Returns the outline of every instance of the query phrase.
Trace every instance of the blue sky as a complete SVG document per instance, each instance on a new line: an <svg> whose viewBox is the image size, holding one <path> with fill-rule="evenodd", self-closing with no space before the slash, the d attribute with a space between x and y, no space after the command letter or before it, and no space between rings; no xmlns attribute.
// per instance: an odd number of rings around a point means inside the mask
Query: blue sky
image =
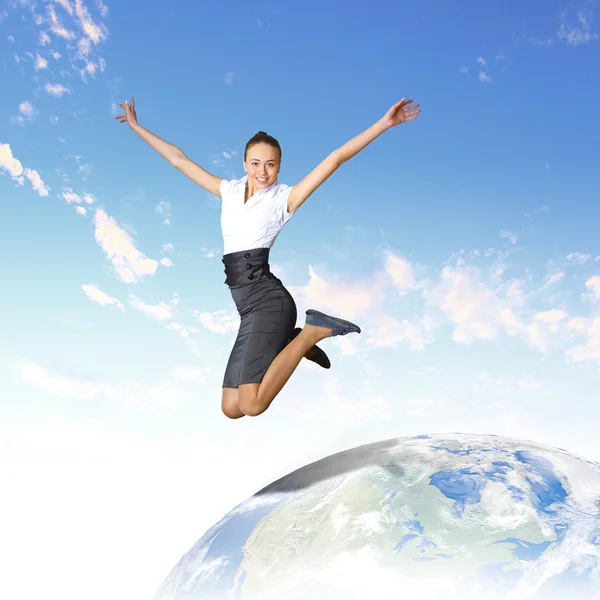
<svg viewBox="0 0 600 600"><path fill-rule="evenodd" d="M593 2L391 3L376 0L357 10L342 2L188 3L12 0L0 12L0 198L4 214L0 244L3 286L0 340L0 470L3 486L1 561L6 568L0 596L23 600L60 590L61 598L133 600L148 598L184 551L233 506L283 474L336 451L389 437L447 431L492 433L534 440L600 460L597 429L600 376L599 112L600 6ZM294 184L331 151L381 117L393 102L408 96L423 105L420 119L387 132L333 176L290 220L272 250L273 268L297 298L300 324L308 306L358 321L364 333L324 342L333 364L329 372L304 362L265 415L232 423L220 414L220 384L238 322L222 273L219 201L179 174L114 117L119 102L135 95L140 124L183 149L193 160L224 178L242 177L241 156L246 140L260 129L277 136L283 147L282 183Z"/></svg>

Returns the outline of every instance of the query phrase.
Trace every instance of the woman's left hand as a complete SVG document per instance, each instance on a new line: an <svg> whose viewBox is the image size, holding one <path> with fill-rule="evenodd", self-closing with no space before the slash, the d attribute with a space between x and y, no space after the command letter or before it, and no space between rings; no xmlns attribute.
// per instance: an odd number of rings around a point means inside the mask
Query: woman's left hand
<svg viewBox="0 0 600 600"><path fill-rule="evenodd" d="M419 108L420 104L411 104L413 100L407 100L403 98L403 99L392 106L387 112L383 118L383 120L387 127L392 127L408 121L413 120L417 117L420 112Z"/></svg>

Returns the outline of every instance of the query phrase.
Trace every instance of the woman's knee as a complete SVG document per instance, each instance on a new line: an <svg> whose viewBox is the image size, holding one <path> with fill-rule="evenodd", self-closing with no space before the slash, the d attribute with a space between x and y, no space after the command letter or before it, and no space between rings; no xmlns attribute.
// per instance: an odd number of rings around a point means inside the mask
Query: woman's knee
<svg viewBox="0 0 600 600"><path fill-rule="evenodd" d="M239 392L237 388L223 388L222 393L222 400L221 407L224 415L231 419L238 419L246 415L239 409Z"/></svg>
<svg viewBox="0 0 600 600"><path fill-rule="evenodd" d="M239 389L238 406L239 410L244 414L248 416L257 416L264 412L265 408L258 400L258 391L260 383L252 383L241 385Z"/></svg>

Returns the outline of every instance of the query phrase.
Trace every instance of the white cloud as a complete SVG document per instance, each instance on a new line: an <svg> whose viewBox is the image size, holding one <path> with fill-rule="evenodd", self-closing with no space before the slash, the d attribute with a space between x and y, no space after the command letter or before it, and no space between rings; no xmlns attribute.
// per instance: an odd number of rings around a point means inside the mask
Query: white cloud
<svg viewBox="0 0 600 600"><path fill-rule="evenodd" d="M568 262L579 265L582 265L589 261L592 257L589 255L578 252L574 252L569 254L566 258Z"/></svg>
<svg viewBox="0 0 600 600"><path fill-rule="evenodd" d="M89 377L76 377L57 374L32 361L19 361L15 366L17 372L21 378L64 400L70 398L87 401L96 400L103 403L107 401L115 401L124 402L138 406L172 406L181 402L185 392L175 381L169 380L153 383L109 382Z"/></svg>
<svg viewBox="0 0 600 600"><path fill-rule="evenodd" d="M84 33L94 44L98 44L107 35L106 28L102 25L95 24L90 15L82 0L75 0L76 13Z"/></svg>
<svg viewBox="0 0 600 600"><path fill-rule="evenodd" d="M59 120L59 117L57 116L51 116L50 115L49 120L52 125L54 125L58 124Z"/></svg>
<svg viewBox="0 0 600 600"><path fill-rule="evenodd" d="M147 276L153 276L157 271L158 261L148 258L135 247L128 233L117 224L114 218L110 217L102 210L97 210L95 214L95 235L97 242L105 252L107 259L111 262L116 273L120 280L126 283L137 283Z"/></svg>
<svg viewBox="0 0 600 600"><path fill-rule="evenodd" d="M108 14L109 10L107 6L101 1L103 0L97 0L97 5L99 9L101 15L104 19Z"/></svg>
<svg viewBox="0 0 600 600"><path fill-rule="evenodd" d="M496 336L505 325L520 327L521 323L507 303L498 297L498 290L489 287L482 280L483 272L479 269L460 264L456 267L446 266L442 272L441 282L436 287L425 292L426 297L431 304L439 306L454 326L453 340L457 342L470 343L476 339L490 339Z"/></svg>
<svg viewBox="0 0 600 600"><path fill-rule="evenodd" d="M181 336L185 338L189 337L190 333L195 333L198 331L193 328L188 328L179 323L175 322L171 322L166 325L166 329L172 330L178 332Z"/></svg>
<svg viewBox="0 0 600 600"><path fill-rule="evenodd" d="M48 63L38 52L36 55L36 60L34 66L35 70L41 70L47 68Z"/></svg>
<svg viewBox="0 0 600 600"><path fill-rule="evenodd" d="M485 59L481 56L480 55L477 59L477 63L485 66L487 63Z"/></svg>
<svg viewBox="0 0 600 600"><path fill-rule="evenodd" d="M51 39L45 31L41 31L40 34L39 41L39 45L44 46L48 45L51 43Z"/></svg>
<svg viewBox="0 0 600 600"><path fill-rule="evenodd" d="M64 9L72 16L73 14L73 6L70 1L71 0L53 0Z"/></svg>
<svg viewBox="0 0 600 600"><path fill-rule="evenodd" d="M589 288L594 296L600 300L600 276L596 275L587 280L585 284L587 288Z"/></svg>
<svg viewBox="0 0 600 600"><path fill-rule="evenodd" d="M396 256L390 252L386 252L385 269L386 273L388 274L397 290L402 294L405 294L415 286L415 278L411 264L406 260Z"/></svg>
<svg viewBox="0 0 600 600"><path fill-rule="evenodd" d="M70 90L61 84L53 84L47 83L44 87L45 91L51 95L58 97L62 97L62 95L66 93L70 94L71 92Z"/></svg>
<svg viewBox="0 0 600 600"><path fill-rule="evenodd" d="M583 344L577 345L567 351L567 356L577 363L587 361L598 361L600 364L600 316L593 319L577 319L570 323L571 328L578 333L583 335L585 339Z"/></svg>
<svg viewBox="0 0 600 600"><path fill-rule="evenodd" d="M173 244L169 243L162 245L162 251L167 252L172 252L174 251L174 247Z"/></svg>
<svg viewBox="0 0 600 600"><path fill-rule="evenodd" d="M547 288L553 285L561 280L564 276L564 272L559 272L553 274L548 277L543 286L545 288Z"/></svg>
<svg viewBox="0 0 600 600"><path fill-rule="evenodd" d="M68 187L63 190L61 196L69 205L75 203L80 204L82 201L81 197L72 190L72 189Z"/></svg>
<svg viewBox="0 0 600 600"><path fill-rule="evenodd" d="M87 213L87 209L81 206L76 206L75 209L76 213L82 216L85 216Z"/></svg>
<svg viewBox="0 0 600 600"><path fill-rule="evenodd" d="M461 66L459 70L461 74L468 74L469 70L469 67L465 66Z"/></svg>
<svg viewBox="0 0 600 600"><path fill-rule="evenodd" d="M411 323L407 320L398 320L386 315L375 317L369 327L366 340L367 344L376 347L396 347L400 344L405 343L413 350L423 350L425 347L425 336L419 327Z"/></svg>
<svg viewBox="0 0 600 600"><path fill-rule="evenodd" d="M569 45L574 46L578 46L598 39L598 34L592 30L593 16L592 11L586 8L575 10L575 18L570 17L569 11L564 11L561 15L561 24L557 35L559 39L564 41Z"/></svg>
<svg viewBox="0 0 600 600"><path fill-rule="evenodd" d="M233 72L229 72L224 76L224 80L227 85L231 85L233 84L233 80L234 74Z"/></svg>
<svg viewBox="0 0 600 600"><path fill-rule="evenodd" d="M20 161L13 157L11 149L8 144L0 144L0 165L3 169L7 170L12 177L15 178L21 175L23 171Z"/></svg>
<svg viewBox="0 0 600 600"><path fill-rule="evenodd" d="M108 295L100 290L98 285L94 284L82 284L82 289L87 297L91 300L103 306L114 306L123 311L125 310L124 305L116 298Z"/></svg>
<svg viewBox="0 0 600 600"><path fill-rule="evenodd" d="M364 314L381 303L386 285L389 281L389 276L382 273L377 273L368 280L366 278L360 279L353 277L334 277L328 281L318 275L313 267L309 265L309 281L305 286L299 287L289 286L290 291L294 297L300 299L307 307L319 307L318 310L326 313L330 311L334 314L346 319L351 320ZM395 263L392 263L392 271L395 267Z"/></svg>
<svg viewBox="0 0 600 600"><path fill-rule="evenodd" d="M171 206L170 202L166 201L161 201L155 208L156 212L160 215L164 217L162 224L166 225L170 225L170 218L172 214L171 211Z"/></svg>
<svg viewBox="0 0 600 600"><path fill-rule="evenodd" d="M459 261L455 267L449 266L443 268L441 282L434 286L428 285L425 291L425 297L430 306L435 306L440 308L453 327L452 339L456 342L469 344L478 339L483 340L493 339L502 333L522 338L526 343L542 352L548 352L551 347L563 341L568 331L566 311L556 308L535 312L528 304L528 296L522 291L522 282L517 280L503 282L493 275L497 271L494 264L488 272Z"/></svg>
<svg viewBox="0 0 600 600"><path fill-rule="evenodd" d="M167 321L173 318L174 301L172 300L170 303L160 302L154 305L145 303L134 295L130 293L129 296L131 306L149 317L159 321Z"/></svg>
<svg viewBox="0 0 600 600"><path fill-rule="evenodd" d="M43 181L37 171L29 168L23 168L22 163L12 155L12 151L9 144L0 144L0 169L5 169L18 184L22 186L26 177L29 180L33 188L40 196L45 197L49 195L49 188Z"/></svg>
<svg viewBox="0 0 600 600"><path fill-rule="evenodd" d="M160 264L168 268L173 266L174 265L173 261L167 258L161 258L160 260Z"/></svg>
<svg viewBox="0 0 600 600"><path fill-rule="evenodd" d="M52 4L48 4L47 7L48 17L51 29L54 34L66 40L71 40L75 38L75 34L71 31L64 27L57 17L56 12Z"/></svg>
<svg viewBox="0 0 600 600"><path fill-rule="evenodd" d="M205 245L203 245L200 249L200 251L205 258L213 258L221 254L221 250L218 248L210 248L210 249Z"/></svg>
<svg viewBox="0 0 600 600"><path fill-rule="evenodd" d="M518 234L508 231L501 231L500 233L500 237L508 240L510 244L514 245L517 243L518 239Z"/></svg>
<svg viewBox="0 0 600 600"><path fill-rule="evenodd" d="M237 313L224 310L220 310L212 313L208 312L194 311L193 316L205 327L209 330L216 333L226 334L236 332L239 328L240 319Z"/></svg>
<svg viewBox="0 0 600 600"><path fill-rule="evenodd" d="M12 119L13 121L19 123L17 124L23 125L27 122L31 122L39 115L39 111L35 108L31 102L27 101L22 101L19 105L18 109L20 114Z"/></svg>
<svg viewBox="0 0 600 600"><path fill-rule="evenodd" d="M480 82L487 83L491 81L491 79L486 72L482 71L480 71L478 77Z"/></svg>

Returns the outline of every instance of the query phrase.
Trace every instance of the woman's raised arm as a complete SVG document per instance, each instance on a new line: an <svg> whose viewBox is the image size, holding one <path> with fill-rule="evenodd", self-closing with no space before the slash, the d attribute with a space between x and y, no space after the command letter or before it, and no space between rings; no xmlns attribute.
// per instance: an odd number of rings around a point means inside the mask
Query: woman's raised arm
<svg viewBox="0 0 600 600"><path fill-rule="evenodd" d="M220 197L220 185L222 178L214 175L205 170L186 156L182 150L159 137L140 125L137 120L134 97L129 105L128 101L120 105L126 112L114 117L122 123L127 122L131 129L136 133L153 149L170 163L174 167L180 171L196 183L214 195Z"/></svg>
<svg viewBox="0 0 600 600"><path fill-rule="evenodd" d="M288 200L288 211L292 212L298 209L312 194L323 183L345 162L353 157L383 133L392 127L404 122L414 120L420 112L418 104L412 104L413 100L407 100L403 98L389 109L384 116L370 127L350 140L333 152L302 180L292 188Z"/></svg>

